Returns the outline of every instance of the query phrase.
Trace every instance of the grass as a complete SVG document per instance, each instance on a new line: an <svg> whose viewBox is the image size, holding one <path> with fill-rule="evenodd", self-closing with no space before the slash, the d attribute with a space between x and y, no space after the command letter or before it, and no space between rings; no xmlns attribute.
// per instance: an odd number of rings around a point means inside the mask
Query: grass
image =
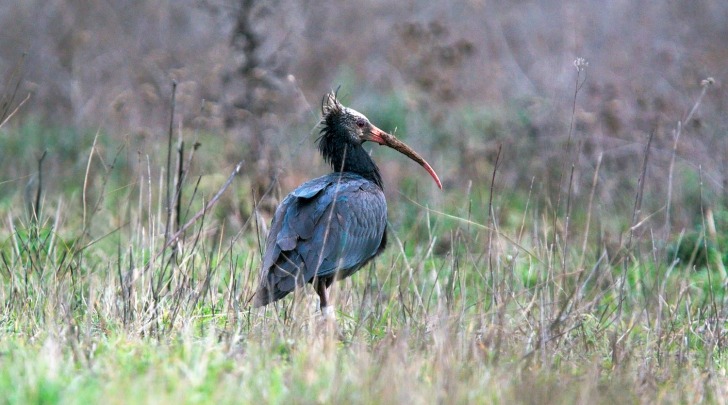
<svg viewBox="0 0 728 405"><path fill-rule="evenodd" d="M164 195L180 188L183 208L172 212L182 225L211 200L225 180L224 175L194 177L197 166L228 174L232 169L203 148L182 167L184 176L167 183L161 156L130 157L102 133L95 140L80 137L72 153L51 148L52 158L72 156L73 166L54 160L50 182L67 173L74 176L56 184L29 183L32 197L40 186L41 206L8 188L24 180L35 165L2 178L0 244L0 403L449 403L613 403L618 402L723 403L728 396L726 324L725 208L698 190L701 215L689 231L672 226L668 235L654 213L638 208L664 205L639 184L650 180L639 172L624 182L633 186L620 203L635 209L617 216L601 206L614 202L600 200L598 173L587 173L589 191L578 198L571 190L567 164L557 194L537 183L528 189L512 190L498 176L513 161L506 158L468 187L436 194L424 177L404 179L390 204L390 245L384 254L353 277L335 285L334 294L342 340L321 326L314 292L308 288L260 311L247 305L257 285L261 241L269 220L259 201L277 193L250 196L251 178L245 175L215 205L191 224L176 242L165 248L164 231L170 225ZM35 123L3 130L3 138L45 131ZM16 142L18 156L28 160L41 144ZM649 148L638 159L647 160ZM79 161L78 150L88 153Z"/></svg>

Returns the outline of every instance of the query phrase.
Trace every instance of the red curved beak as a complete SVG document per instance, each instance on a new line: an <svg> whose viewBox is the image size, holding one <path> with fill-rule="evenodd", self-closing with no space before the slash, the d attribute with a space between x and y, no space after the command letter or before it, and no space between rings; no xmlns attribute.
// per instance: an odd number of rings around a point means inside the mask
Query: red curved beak
<svg viewBox="0 0 728 405"><path fill-rule="evenodd" d="M384 145L396 150L405 155L419 164L428 172L435 181L438 187L442 190L442 185L440 180L434 169L430 166L428 162L410 147L392 135L383 131L375 126L372 125L369 133L364 135L364 140L375 142L379 144Z"/></svg>

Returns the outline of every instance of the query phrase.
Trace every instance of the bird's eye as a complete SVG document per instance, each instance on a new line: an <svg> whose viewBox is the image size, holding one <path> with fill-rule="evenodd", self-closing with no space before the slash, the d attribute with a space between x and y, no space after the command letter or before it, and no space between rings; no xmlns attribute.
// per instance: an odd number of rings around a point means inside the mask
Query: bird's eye
<svg viewBox="0 0 728 405"><path fill-rule="evenodd" d="M359 118L356 120L356 124L359 128L363 128L365 127L367 123L365 119L361 118Z"/></svg>

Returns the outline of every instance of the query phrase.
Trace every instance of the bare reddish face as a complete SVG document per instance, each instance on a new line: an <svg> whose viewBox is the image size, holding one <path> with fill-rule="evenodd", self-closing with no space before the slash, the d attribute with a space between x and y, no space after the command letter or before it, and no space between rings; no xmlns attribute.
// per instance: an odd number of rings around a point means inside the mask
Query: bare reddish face
<svg viewBox="0 0 728 405"><path fill-rule="evenodd" d="M375 126L370 124L371 125L369 131L364 136L364 140L375 142L379 144L384 145L396 150L405 155L419 164L428 172L435 181L438 187L442 190L442 184L437 174L427 161L411 148L403 142L396 138L395 136L383 131Z"/></svg>

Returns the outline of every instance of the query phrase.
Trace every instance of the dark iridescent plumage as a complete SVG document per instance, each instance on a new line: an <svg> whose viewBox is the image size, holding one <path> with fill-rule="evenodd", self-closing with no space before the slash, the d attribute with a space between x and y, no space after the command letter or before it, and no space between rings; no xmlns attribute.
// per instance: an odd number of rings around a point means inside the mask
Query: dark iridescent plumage
<svg viewBox="0 0 728 405"><path fill-rule="evenodd" d="M266 248L261 271L261 283L254 300L254 306L262 306L279 299L308 282L314 283L321 300L322 311L328 304L327 288L335 279L348 277L380 253L386 245L386 226L387 206L382 187L381 176L377 167L361 144L368 140L389 146L405 154L423 166L442 187L436 174L422 158L400 141L371 124L362 114L341 105L333 93L327 95L322 109L322 128L318 146L325 160L331 164L334 173L308 181L289 194L277 208L266 243Z"/></svg>

